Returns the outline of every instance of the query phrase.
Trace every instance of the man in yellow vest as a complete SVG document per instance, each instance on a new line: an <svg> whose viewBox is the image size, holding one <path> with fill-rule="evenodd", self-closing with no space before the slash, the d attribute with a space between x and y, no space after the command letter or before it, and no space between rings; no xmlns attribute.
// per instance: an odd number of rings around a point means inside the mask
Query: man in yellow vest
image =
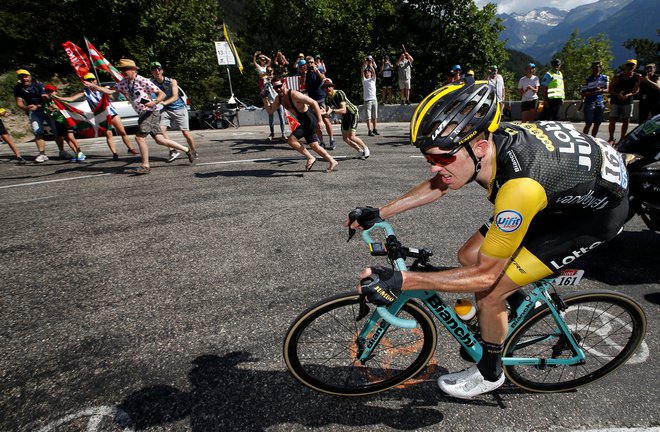
<svg viewBox="0 0 660 432"><path fill-rule="evenodd" d="M545 120L551 120L555 121L559 120L559 113L565 97L563 74L560 71L561 63L561 59L553 59L551 63L552 70L546 72L542 79L540 84L541 94L546 107L543 115Z"/></svg>

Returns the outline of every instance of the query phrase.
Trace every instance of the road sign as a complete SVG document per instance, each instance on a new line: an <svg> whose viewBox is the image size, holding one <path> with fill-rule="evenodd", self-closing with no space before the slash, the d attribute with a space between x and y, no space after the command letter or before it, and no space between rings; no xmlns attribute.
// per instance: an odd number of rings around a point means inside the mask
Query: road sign
<svg viewBox="0 0 660 432"><path fill-rule="evenodd" d="M234 56L230 48L228 43L225 41L219 41L221 42L216 41L215 44L216 53L219 65L235 65L236 61Z"/></svg>

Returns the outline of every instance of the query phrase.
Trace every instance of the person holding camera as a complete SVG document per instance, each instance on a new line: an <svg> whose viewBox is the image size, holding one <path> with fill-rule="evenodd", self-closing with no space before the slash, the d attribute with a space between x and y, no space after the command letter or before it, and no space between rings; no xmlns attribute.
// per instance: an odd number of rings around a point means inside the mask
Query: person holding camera
<svg viewBox="0 0 660 432"><path fill-rule="evenodd" d="M381 62L380 73L382 77L381 82L381 98L384 104L390 101L392 97L393 67L392 63L390 61L389 56L385 53Z"/></svg>
<svg viewBox="0 0 660 432"><path fill-rule="evenodd" d="M328 116L325 103L326 93L323 89L322 86L326 77L324 73L317 67L313 56L306 56L306 61L305 88L309 97L317 102L322 112L322 119L329 138L329 143L328 150L335 150L335 142L333 136L332 125ZM320 122L317 126L317 133L321 147L326 148L323 138L323 135Z"/></svg>
<svg viewBox="0 0 660 432"><path fill-rule="evenodd" d="M401 105L405 104L410 105L411 77L412 64L414 60L412 56L403 47L403 51L396 63L398 68L398 80L401 98Z"/></svg>

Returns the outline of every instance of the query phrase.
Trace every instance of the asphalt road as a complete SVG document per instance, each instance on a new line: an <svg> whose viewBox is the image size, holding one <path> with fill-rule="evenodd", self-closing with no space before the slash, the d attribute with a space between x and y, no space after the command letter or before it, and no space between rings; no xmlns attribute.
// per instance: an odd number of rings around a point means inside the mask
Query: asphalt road
<svg viewBox="0 0 660 432"><path fill-rule="evenodd" d="M346 244L347 232L342 223L348 211L358 205L382 205L429 175L428 166L407 142L405 124L382 124L380 137L365 137L373 156L364 162L343 143L334 151L340 162L338 172L326 174L321 160L310 173L304 172L304 160L284 143L266 143L266 127L194 132L202 158L192 167L185 158L166 165L166 151L151 142L152 174L145 176L130 175L140 159L126 156L114 163L101 139L82 141L88 162L76 164L54 159L45 164L16 165L7 146L0 147L1 256L0 277L0 431L245 431L480 430L527 431L605 428L657 428L660 424L660 369L657 362L660 301L659 233L649 232L636 217L619 237L578 262L587 272L584 288L607 288L626 292L643 305L650 323L644 346L632 361L601 381L567 394L532 394L509 385L468 403L446 397L437 390L434 375L416 385L362 398L331 397L308 390L292 379L282 361L282 341L289 324L305 307L325 296L351 290L363 265L378 263L357 239ZM433 204L401 215L392 221L403 244L434 249L436 265L456 266L455 250L488 218L491 208L482 189L471 184ZM465 367L455 346L444 335L435 360L450 371ZM34 155L34 143L19 145L26 156ZM55 155L55 145L49 142L49 155Z"/></svg>

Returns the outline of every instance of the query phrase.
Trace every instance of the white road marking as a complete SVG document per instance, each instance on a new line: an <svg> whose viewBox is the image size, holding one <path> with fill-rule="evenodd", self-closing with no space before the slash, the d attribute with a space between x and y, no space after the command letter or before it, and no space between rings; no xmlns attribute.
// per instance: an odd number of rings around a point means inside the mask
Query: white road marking
<svg viewBox="0 0 660 432"><path fill-rule="evenodd" d="M39 432L48 432L57 430L62 426L81 418L89 418L87 425L83 432L98 432L102 421L107 418L108 422L124 426L123 432L133 432L136 430L132 427L123 425L131 425L131 420L128 414L124 410L109 406L99 406L88 408L66 416L47 425L39 430Z"/></svg>
<svg viewBox="0 0 660 432"><path fill-rule="evenodd" d="M237 160L225 161L203 162L199 162L194 165L197 166L212 165L221 164L233 164L255 162L267 162L290 161L294 161L298 160L302 161L307 160L303 157L281 157L277 158L271 158L249 159ZM342 155L340 156L333 156L334 160L341 159L349 159L353 157ZM322 159L317 157L317 160L322 160Z"/></svg>
<svg viewBox="0 0 660 432"><path fill-rule="evenodd" d="M43 184L53 183L67 181L77 180L81 179L92 178L102 176L112 175L112 173L103 173L101 174L96 174L92 175L80 176L69 178L49 180L34 182L22 183L4 186L0 186L0 189L5 189L19 187L31 186Z"/></svg>

